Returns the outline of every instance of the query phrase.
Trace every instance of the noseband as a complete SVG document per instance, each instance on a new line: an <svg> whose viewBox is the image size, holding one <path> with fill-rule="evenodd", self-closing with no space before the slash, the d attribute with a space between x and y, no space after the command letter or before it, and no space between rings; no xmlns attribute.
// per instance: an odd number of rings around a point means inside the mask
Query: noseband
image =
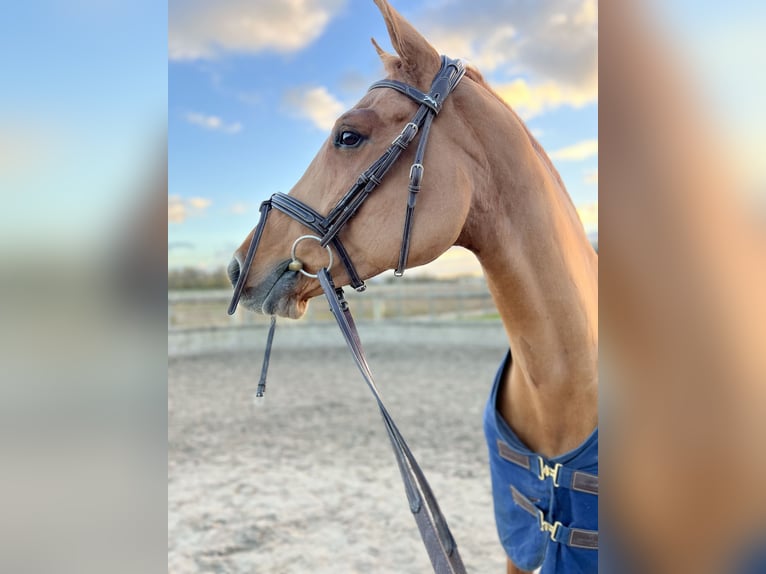
<svg viewBox="0 0 766 574"><path fill-rule="evenodd" d="M441 109L444 101L463 77L465 70L463 62L442 56L441 68L432 83L430 91L426 94L411 86L394 80L384 80L374 83L369 89L392 88L406 95L421 106L386 150L359 178L326 217L304 203L286 194L276 193L260 205L260 217L234 290L228 313L234 314L241 295L270 211L275 208L307 227L314 233L298 237L291 247L291 261L286 269L318 279L354 360L377 403L401 474L409 504L433 567L436 574L465 574L465 569L454 539L423 472L388 411L378 391L364 353L358 333L341 288L336 288L330 275L334 248L349 275L351 287L363 292L365 286L337 235L374 190L418 133L420 137L409 176L409 189L400 253L395 275L402 276L407 263L414 210L424 173L423 160L431 124ZM308 273L296 256L297 244L308 239L315 240L328 251L329 263L315 274ZM270 354L275 328L275 317L272 316L261 374L255 397L264 396Z"/></svg>
<svg viewBox="0 0 766 574"><path fill-rule="evenodd" d="M360 292L366 289L338 235L343 228L372 192L381 184L382 180L419 132L420 138L410 172L407 201L400 253L397 266L394 272L397 277L401 277L406 267L409 251L413 215L424 172L423 160L432 122L441 109L445 100L461 80L465 72L465 66L461 61L442 56L440 69L433 81L429 93L424 93L412 86L395 80L382 80L373 84L369 89L392 88L407 96L421 106L386 150L358 179L327 215L323 216L309 206L294 197L281 193L274 194L260 205L260 218L255 230L237 281L228 311L230 315L234 313L243 291L269 212L274 208L307 227L319 238L321 247L333 246L348 274L350 286Z"/></svg>

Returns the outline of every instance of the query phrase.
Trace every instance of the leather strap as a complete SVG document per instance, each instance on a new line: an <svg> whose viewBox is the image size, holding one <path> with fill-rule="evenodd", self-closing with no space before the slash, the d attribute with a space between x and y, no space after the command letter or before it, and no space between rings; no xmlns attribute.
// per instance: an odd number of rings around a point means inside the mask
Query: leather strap
<svg viewBox="0 0 766 574"><path fill-rule="evenodd" d="M369 89L392 88L408 96L421 105L415 115L382 155L366 170L325 218L320 214L304 203L288 195L277 193L261 204L261 214L238 279L227 313L233 315L244 288L245 282L262 235L266 217L272 206L310 228L322 238L321 246L326 247L332 243L348 273L351 286L359 292L366 288L341 242L337 236L348 221L357 211L420 131L421 136L410 173L409 191L399 259L394 274L401 277L407 265L415 206L424 173L423 160L432 121L442 108L443 103L465 74L465 65L459 60L455 60L442 56L440 69L433 82L429 93L425 94L416 88L395 80L384 80L374 83Z"/></svg>
<svg viewBox="0 0 766 574"><path fill-rule="evenodd" d="M465 74L465 65L459 60L455 60L442 56L440 69L433 81L429 93L425 94L412 86L395 80L383 80L376 82L371 86L370 90L377 88L392 88L408 96L420 105L418 112L411 122L418 126L420 133L420 138L414 161L410 169L409 194L405 214L399 260L394 271L395 276L402 277L406 268L409 252L414 212L424 173L423 160L432 121L441 110L444 101L457 85Z"/></svg>
<svg viewBox="0 0 766 574"><path fill-rule="evenodd" d="M541 531L549 532L551 540L568 546L590 550L598 550L598 531L581 529L564 525L558 522L552 524L547 522L542 511L528 498L516 488L512 484L510 487L514 503L527 512L538 519Z"/></svg>
<svg viewBox="0 0 766 574"><path fill-rule="evenodd" d="M256 392L256 398L260 398L264 396L265 392L268 370L270 362L270 357L276 325L276 316L272 315L270 319L270 326L267 338L260 378L259 381Z"/></svg>
<svg viewBox="0 0 766 574"><path fill-rule="evenodd" d="M318 277L333 314L355 362L379 407L403 481L409 504L433 567L436 574L465 574L465 569L454 539L436 499L422 470L388 411L377 388L366 358L356 327L341 289L336 289L327 269L323 268L318 273Z"/></svg>
<svg viewBox="0 0 766 574"><path fill-rule="evenodd" d="M442 55L440 69L435 77L428 94L422 92L413 86L394 80L386 79L378 81L372 84L369 89L382 88L392 88L404 94L421 105L427 106L434 114L438 114L441 110L444 101L462 78L465 72L464 64L459 60L454 60Z"/></svg>
<svg viewBox="0 0 766 574"><path fill-rule="evenodd" d="M360 175L356 183L338 203L328 215L326 219L328 227L322 238L321 246L326 246L340 231L361 206L371 192L375 190L384 177L417 134L422 123L429 112L428 107L421 107L411 121L402 130L378 160L367 171Z"/></svg>
<svg viewBox="0 0 766 574"><path fill-rule="evenodd" d="M420 138L416 152L414 162L410 169L410 181L408 189L409 194L405 214L405 220L403 228L400 255L394 274L399 277L403 276L407 263L409 252L414 210L421 187L422 180L424 173L424 156L430 130L434 118L434 114L428 114L423 122Z"/></svg>
<svg viewBox="0 0 766 574"><path fill-rule="evenodd" d="M557 488L566 488L577 491L598 496L599 492L599 476L562 465L549 466L546 460L539 455L528 455L517 452L501 440L497 440L498 453L500 457L524 468L542 480L546 479L546 474L542 471L546 468L553 471L554 475L549 475L552 480L552 484Z"/></svg>
<svg viewBox="0 0 766 574"><path fill-rule="evenodd" d="M240 274L234 289L232 298L227 313L232 316L236 309L238 302L241 297L250 267L251 267L254 256L264 229L267 216L271 208L271 201L263 201L260 207L260 217L247 252L245 260L240 270Z"/></svg>
<svg viewBox="0 0 766 574"><path fill-rule="evenodd" d="M320 237L326 235L327 225L325 218L309 206L291 196L276 192L271 198L271 202L274 208L307 226ZM361 292L365 290L366 286L359 276L351 259L339 238L335 237L330 242L335 249L349 276L349 283L356 291Z"/></svg>
<svg viewBox="0 0 766 574"><path fill-rule="evenodd" d="M438 113L440 108L435 100L428 94L422 92L413 86L394 80L385 79L376 82L371 85L369 89L382 88L392 88L406 95L417 103L429 107L434 113Z"/></svg>

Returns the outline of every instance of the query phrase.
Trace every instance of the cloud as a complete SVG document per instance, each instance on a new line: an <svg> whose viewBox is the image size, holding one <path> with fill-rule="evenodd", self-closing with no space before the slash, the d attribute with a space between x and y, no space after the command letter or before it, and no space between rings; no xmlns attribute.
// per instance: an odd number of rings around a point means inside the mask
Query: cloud
<svg viewBox="0 0 766 574"><path fill-rule="evenodd" d="M565 105L576 108L580 108L595 101L596 95L589 90L584 90L550 81L541 84L531 85L524 79L517 79L510 83L500 86L495 89L498 95L506 101L523 119L528 120L540 115L549 110L555 109Z"/></svg>
<svg viewBox="0 0 766 574"><path fill-rule="evenodd" d="M523 101L526 105L526 115L520 111L522 116L529 117L563 105L579 107L598 100L598 9L596 0L476 0L472 2L456 2L452 0L429 0L424 9L412 15L414 22L441 53L468 59L497 84L513 76L523 76L528 80L506 86L511 93L526 90L531 93ZM536 104L532 96L543 98Z"/></svg>
<svg viewBox="0 0 766 574"><path fill-rule="evenodd" d="M168 222L178 224L185 222L189 217L202 215L212 203L212 200L200 197L194 197L185 199L178 195L168 195Z"/></svg>
<svg viewBox="0 0 766 574"><path fill-rule="evenodd" d="M585 184L598 184L598 169L589 170L585 171L584 180Z"/></svg>
<svg viewBox="0 0 766 574"><path fill-rule="evenodd" d="M416 24L439 52L467 59L484 72L492 72L501 68L509 63L508 47L519 37L516 28L507 23L510 19L502 17L498 20L487 13L474 13L466 20L448 20L444 18L438 18L420 26ZM465 9L471 3L465 2L460 8Z"/></svg>
<svg viewBox="0 0 766 574"><path fill-rule="evenodd" d="M596 201L591 203L583 204L577 206L577 212L587 233L592 233L598 230L598 201Z"/></svg>
<svg viewBox="0 0 766 574"><path fill-rule="evenodd" d="M585 140L572 145L549 153L551 159L563 161L581 161L598 155L598 140L593 139L591 140Z"/></svg>
<svg viewBox="0 0 766 574"><path fill-rule="evenodd" d="M344 112L346 107L323 86L310 88L296 88L286 93L284 100L291 113L297 117L310 120L316 127L328 132L333 126L338 116Z"/></svg>
<svg viewBox="0 0 766 574"><path fill-rule="evenodd" d="M203 211L209 207L212 203L212 200L206 198L194 197L187 200L189 206L198 211Z"/></svg>
<svg viewBox="0 0 766 574"><path fill-rule="evenodd" d="M170 0L168 8L168 53L171 60L188 60L213 59L225 53L255 53L266 51L289 53L297 51L310 44L322 34L327 25L345 4L347 0L215 0Z"/></svg>
<svg viewBox="0 0 766 574"><path fill-rule="evenodd" d="M200 113L191 112L186 114L185 118L188 123L202 127L209 130L222 132L230 134L236 134L242 130L242 126L239 122L233 123L225 123L221 118L217 116L200 114Z"/></svg>

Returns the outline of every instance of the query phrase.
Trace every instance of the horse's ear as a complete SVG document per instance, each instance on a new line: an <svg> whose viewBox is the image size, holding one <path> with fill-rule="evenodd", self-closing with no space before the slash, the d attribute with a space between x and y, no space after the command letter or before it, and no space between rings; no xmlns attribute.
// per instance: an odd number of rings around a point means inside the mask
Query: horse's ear
<svg viewBox="0 0 766 574"><path fill-rule="evenodd" d="M418 76L421 74L429 79L438 71L440 64L439 54L419 32L395 10L391 7L387 0L374 0L384 18L388 30L392 45L401 59L401 65L410 73ZM382 50L375 44L381 58L388 69L386 56L391 57Z"/></svg>
<svg viewBox="0 0 766 574"><path fill-rule="evenodd" d="M401 61L399 57L389 53L382 49L375 39L371 37L371 41L386 70L389 74L393 74L395 70L401 67Z"/></svg>

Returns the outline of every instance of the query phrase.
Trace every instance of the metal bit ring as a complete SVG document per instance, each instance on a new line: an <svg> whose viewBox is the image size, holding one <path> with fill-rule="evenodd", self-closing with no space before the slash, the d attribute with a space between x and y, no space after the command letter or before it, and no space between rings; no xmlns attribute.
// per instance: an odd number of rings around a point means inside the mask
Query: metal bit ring
<svg viewBox="0 0 766 574"><path fill-rule="evenodd" d="M296 256L296 249L298 244L305 239L313 239L321 243L321 238L311 234L298 237L293 244L291 250L291 263L296 262L301 263L301 268L297 271L310 278L318 278L317 274L313 274L308 272L302 268L302 263ZM327 267L328 271L332 266L334 260L332 250L328 244L325 248L329 255L329 263Z"/></svg>

